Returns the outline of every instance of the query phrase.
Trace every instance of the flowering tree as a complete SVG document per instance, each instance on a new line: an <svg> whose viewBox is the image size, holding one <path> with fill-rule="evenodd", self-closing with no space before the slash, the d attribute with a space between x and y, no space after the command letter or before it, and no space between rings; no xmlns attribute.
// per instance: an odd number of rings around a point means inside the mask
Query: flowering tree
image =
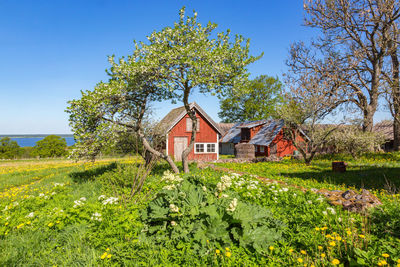
<svg viewBox="0 0 400 267"><path fill-rule="evenodd" d="M242 88L247 82L248 74L246 66L262 56L256 57L249 56L249 40L245 40L242 36L236 35L234 41L230 43L230 31L215 34L216 24L209 22L206 26L202 26L197 20L197 15L195 11L193 17L185 17L185 8L182 8L179 13L180 19L171 27L167 27L158 32L154 32L147 38L149 43L136 43L134 54L138 54L143 63L142 69L157 69L158 76L155 84L159 90L170 92L170 99L174 101L181 101L185 107L188 115L192 120L192 132L189 146L182 152L182 161L185 173L189 171L187 159L188 155L193 148L196 135L197 121L194 113L190 110L189 97L193 90L197 89L202 93L210 93L214 95L222 95L234 88Z"/></svg>
<svg viewBox="0 0 400 267"><path fill-rule="evenodd" d="M246 66L260 57L249 57L249 41L240 36L236 36L234 42L230 42L230 32L216 34L216 38L210 38L217 24L209 23L204 27L198 22L196 13L191 17L185 18L185 8L180 9L180 20L171 27L167 27L158 32L154 32L147 38L148 42L135 42L135 48L132 55L120 58L117 63L113 55L109 59L111 67L108 73L111 78L109 82L100 82L93 91L82 92L82 99L71 101L69 109L71 125L78 141L76 153L90 154L94 155L98 153L102 144L115 140L117 132L124 131L130 131L139 135L147 151L168 161L175 172L179 171L170 157L152 148L145 134L143 124L148 113L150 103L165 100L182 101L188 114L192 119L192 134L189 146L183 152L182 159L185 173L189 171L188 167L187 156L193 148L196 134L197 122L195 115L191 112L189 104L189 97L193 90L197 89L202 93L223 94L228 90L243 87L247 82L248 74Z"/></svg>

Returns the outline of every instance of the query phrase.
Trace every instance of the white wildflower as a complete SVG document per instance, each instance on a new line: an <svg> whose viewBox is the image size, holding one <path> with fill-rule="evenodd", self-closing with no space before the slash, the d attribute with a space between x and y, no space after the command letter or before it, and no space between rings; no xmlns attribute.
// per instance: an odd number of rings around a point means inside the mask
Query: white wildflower
<svg viewBox="0 0 400 267"><path fill-rule="evenodd" d="M202 189L205 193L207 190L206 186L202 186Z"/></svg>
<svg viewBox="0 0 400 267"><path fill-rule="evenodd" d="M325 215L326 217L327 213L326 211L322 211L323 215Z"/></svg>
<svg viewBox="0 0 400 267"><path fill-rule="evenodd" d="M96 212L92 214L91 220L102 221L102 219L101 214L100 214Z"/></svg>
<svg viewBox="0 0 400 267"><path fill-rule="evenodd" d="M74 206L73 207L75 208L83 205L84 203L79 200L75 200L74 202Z"/></svg>
<svg viewBox="0 0 400 267"><path fill-rule="evenodd" d="M116 204L118 202L118 198L114 197L110 197L106 199L102 202L103 205L112 204Z"/></svg>
<svg viewBox="0 0 400 267"><path fill-rule="evenodd" d="M102 200L106 198L106 196L104 195L100 195L98 198L98 200Z"/></svg>
<svg viewBox="0 0 400 267"><path fill-rule="evenodd" d="M170 183L174 183L176 182L178 183L184 180L178 175L173 173L168 170L163 173L163 178L162 176L161 181L165 181Z"/></svg>
<svg viewBox="0 0 400 267"><path fill-rule="evenodd" d="M308 204L312 204L313 202L310 200L307 201Z"/></svg>
<svg viewBox="0 0 400 267"><path fill-rule="evenodd" d="M172 190L176 188L177 187L173 184L171 185L167 185L163 187L163 189L168 190Z"/></svg>
<svg viewBox="0 0 400 267"><path fill-rule="evenodd" d="M40 192L39 197L44 197L46 195L42 193L41 194Z"/></svg>
<svg viewBox="0 0 400 267"><path fill-rule="evenodd" d="M230 196L226 194L222 194L221 197L226 198L228 198Z"/></svg>
<svg viewBox="0 0 400 267"><path fill-rule="evenodd" d="M231 203L230 203L228 208L225 210L230 211L232 212L235 211L235 210L237 206L237 200L238 199L234 198Z"/></svg>
<svg viewBox="0 0 400 267"><path fill-rule="evenodd" d="M179 208L175 205L174 204L170 204L169 207L172 212L177 213L179 212Z"/></svg>
<svg viewBox="0 0 400 267"><path fill-rule="evenodd" d="M33 218L34 216L34 212L29 213L27 216L26 214L26 218Z"/></svg>
<svg viewBox="0 0 400 267"><path fill-rule="evenodd" d="M175 221L171 221L171 225L174 226L178 225L177 224Z"/></svg>
<svg viewBox="0 0 400 267"><path fill-rule="evenodd" d="M287 188L282 188L282 191L286 192L290 189Z"/></svg>
<svg viewBox="0 0 400 267"><path fill-rule="evenodd" d="M334 209L330 207L329 206L326 210L330 211L332 215L333 214L337 214L336 213L335 209Z"/></svg>
<svg viewBox="0 0 400 267"><path fill-rule="evenodd" d="M81 197L80 199L81 201L85 201L88 200L84 197Z"/></svg>

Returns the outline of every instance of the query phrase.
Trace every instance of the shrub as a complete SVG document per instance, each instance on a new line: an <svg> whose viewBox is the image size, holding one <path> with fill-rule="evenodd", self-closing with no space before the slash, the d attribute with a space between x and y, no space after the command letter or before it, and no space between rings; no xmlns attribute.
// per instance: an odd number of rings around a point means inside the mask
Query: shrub
<svg viewBox="0 0 400 267"><path fill-rule="evenodd" d="M192 244L193 249L204 255L213 250L213 245L223 247L232 244L260 253L266 252L269 246L281 238L283 224L272 216L269 210L261 206L245 202L233 191L228 188L232 186L232 176L225 175L217 185L206 187L197 176L188 176L183 179L167 171L162 178L167 184L142 213L141 217L145 225L142 237L144 241L148 240L157 243L171 243L175 245L188 242Z"/></svg>

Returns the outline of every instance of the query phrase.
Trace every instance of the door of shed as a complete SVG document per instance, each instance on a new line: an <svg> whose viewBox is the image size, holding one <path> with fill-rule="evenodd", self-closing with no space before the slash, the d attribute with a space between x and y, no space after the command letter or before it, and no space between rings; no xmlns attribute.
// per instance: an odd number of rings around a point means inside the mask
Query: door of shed
<svg viewBox="0 0 400 267"><path fill-rule="evenodd" d="M188 142L187 137L174 137L174 157L176 161L181 161L182 159L182 153L187 146L188 146Z"/></svg>

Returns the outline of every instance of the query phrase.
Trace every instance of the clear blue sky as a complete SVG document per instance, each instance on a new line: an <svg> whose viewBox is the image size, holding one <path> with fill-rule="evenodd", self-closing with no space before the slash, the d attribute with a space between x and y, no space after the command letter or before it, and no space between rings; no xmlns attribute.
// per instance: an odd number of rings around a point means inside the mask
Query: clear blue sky
<svg viewBox="0 0 400 267"><path fill-rule="evenodd" d="M178 18L178 10L183 6L187 6L187 12L197 11L199 20L204 24L211 20L219 25L216 31L223 31L227 29L251 39L250 48L254 56L264 51L264 57L249 68L253 77L262 74L280 76L285 70L285 61L290 43L297 40L309 40L313 35L313 31L302 26L303 12L301 0L225 1L176 1L172 0L148 1L122 1L114 0L80 1L0 0L0 134L69 133L68 116L64 111L68 100L80 97L80 90L92 89L99 80L108 80L104 70L108 68L107 55L114 54L118 57L131 53L133 48L133 40L142 40L153 31L173 24ZM199 103L214 120L218 121L219 102L216 97L194 94L190 98ZM169 103L155 104L155 118L161 118L172 108L176 106ZM376 117L377 121L389 117L389 113L379 112Z"/></svg>

